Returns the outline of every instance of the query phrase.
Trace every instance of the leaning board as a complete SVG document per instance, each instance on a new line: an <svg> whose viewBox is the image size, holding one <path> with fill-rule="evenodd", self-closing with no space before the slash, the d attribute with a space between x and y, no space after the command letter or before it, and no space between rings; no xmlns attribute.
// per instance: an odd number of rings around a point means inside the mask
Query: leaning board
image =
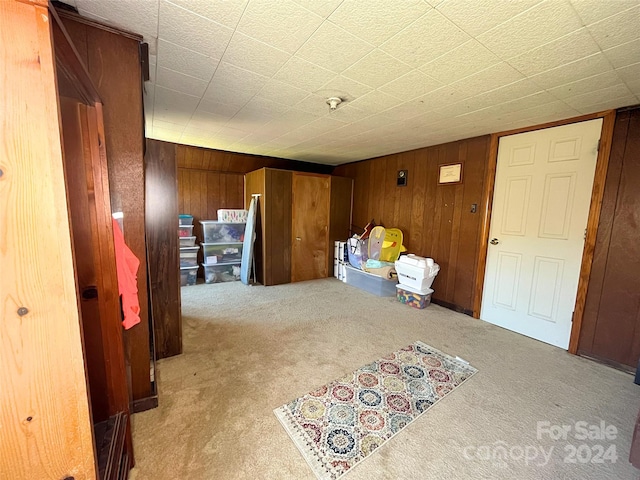
<svg viewBox="0 0 640 480"><path fill-rule="evenodd" d="M247 220L244 237L241 264L241 280L244 285L249 285L251 268L253 264L253 251L255 236L255 229L258 197L253 196L251 200Z"/></svg>

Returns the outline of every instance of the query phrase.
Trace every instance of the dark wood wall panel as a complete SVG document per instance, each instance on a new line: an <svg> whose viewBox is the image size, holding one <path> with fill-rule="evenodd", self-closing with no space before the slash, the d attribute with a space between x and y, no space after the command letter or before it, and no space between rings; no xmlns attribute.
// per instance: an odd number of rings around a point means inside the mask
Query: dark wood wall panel
<svg viewBox="0 0 640 480"><path fill-rule="evenodd" d="M640 247L638 243L640 236L640 224L638 214L640 210L640 191L637 186L640 182L640 108L618 112L615 123L612 144L591 274L587 294L578 350L579 354L593 357L632 370L636 367L640 353L640 256Z"/></svg>
<svg viewBox="0 0 640 480"><path fill-rule="evenodd" d="M353 182L352 178L331 176L330 202L329 229L328 274L330 277L334 272L334 241L343 241L350 236L350 232L349 227L351 223L353 188Z"/></svg>
<svg viewBox="0 0 640 480"><path fill-rule="evenodd" d="M306 162L293 161L285 159L209 149L185 145L176 144L176 149L178 168L198 169L221 172L248 173L266 167L299 171L330 174L334 167L330 166Z"/></svg>
<svg viewBox="0 0 640 480"><path fill-rule="evenodd" d="M291 279L292 227L292 171L265 169L265 192L261 200L262 207L264 211L264 227L266 247L263 260L265 268L265 285L275 285L289 283Z"/></svg>
<svg viewBox="0 0 640 480"><path fill-rule="evenodd" d="M244 209L244 175L237 173L225 173L202 170L178 168L178 209L180 213L194 215L194 232L197 244L204 241L200 220L217 220L217 209ZM198 262L203 262L201 250L200 252ZM201 276L204 272L199 272Z"/></svg>
<svg viewBox="0 0 640 480"><path fill-rule="evenodd" d="M480 205L489 147L489 136L484 136L387 156L337 167L333 174L354 178L353 229L356 234L372 219L383 226L400 228L404 235L404 243L408 250L419 255L433 257L442 268L433 285L435 301L470 314L473 307L473 294L481 218L479 213L471 213L472 204ZM438 185L439 164L463 163L463 183L454 185ZM396 186L397 170L408 170L408 183L406 187Z"/></svg>
<svg viewBox="0 0 640 480"><path fill-rule="evenodd" d="M145 157L146 169L146 218L147 244L149 264L150 289L157 358L164 358L182 353L182 324L180 304L179 253L178 238L178 188L175 149L175 144L152 140L147 140L147 149Z"/></svg>
<svg viewBox="0 0 640 480"><path fill-rule="evenodd" d="M137 279L141 323L124 332L131 378L131 392L134 402L156 395L151 384L149 362L151 353L150 342L150 326L148 310L148 287L145 232L144 164L144 141L140 60L137 40L102 29L93 24L86 24L72 15L62 13L62 20L68 32L88 70L90 76L99 93L104 105L103 109L112 211L123 211L123 231L126 243L140 261Z"/></svg>

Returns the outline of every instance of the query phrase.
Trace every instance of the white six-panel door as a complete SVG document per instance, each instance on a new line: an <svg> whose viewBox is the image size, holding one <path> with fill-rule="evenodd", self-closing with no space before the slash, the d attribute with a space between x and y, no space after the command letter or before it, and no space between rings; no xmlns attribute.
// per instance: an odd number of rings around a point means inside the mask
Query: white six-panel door
<svg viewBox="0 0 640 480"><path fill-rule="evenodd" d="M597 156L597 147L602 125L602 118L584 122L502 137L499 143L494 195L480 319L562 348L568 347Z"/></svg>

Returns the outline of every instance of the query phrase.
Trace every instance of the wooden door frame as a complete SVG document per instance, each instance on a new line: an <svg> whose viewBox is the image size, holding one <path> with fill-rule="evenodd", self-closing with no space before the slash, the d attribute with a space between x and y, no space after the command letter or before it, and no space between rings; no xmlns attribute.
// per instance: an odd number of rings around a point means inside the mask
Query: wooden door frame
<svg viewBox="0 0 640 480"><path fill-rule="evenodd" d="M603 122L592 191L587 227L586 237L583 250L577 293L572 322L572 327L568 351L573 354L577 353L578 343L583 317L589 280L591 269L609 160L616 114L615 110L603 111L548 123L491 134L487 170L484 181L481 208L481 220L480 233L473 304L473 317L479 320L481 307L485 275L489 234L497 164L498 149L500 138L512 135L602 118Z"/></svg>

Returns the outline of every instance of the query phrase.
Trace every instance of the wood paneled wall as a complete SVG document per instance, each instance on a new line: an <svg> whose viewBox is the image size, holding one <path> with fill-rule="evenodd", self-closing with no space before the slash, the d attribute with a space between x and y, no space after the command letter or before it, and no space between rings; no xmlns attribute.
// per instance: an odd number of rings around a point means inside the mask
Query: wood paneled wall
<svg viewBox="0 0 640 480"><path fill-rule="evenodd" d="M60 12L61 18L104 103L104 120L112 212L123 212L123 231L126 243L140 261L137 278L141 323L124 332L127 354L127 361L131 376L131 393L134 404L154 396L149 370L150 350L150 324L148 310L148 287L145 234L144 157L144 143L139 39L117 33L112 29L106 29L91 21L68 12Z"/></svg>
<svg viewBox="0 0 640 480"><path fill-rule="evenodd" d="M592 357L634 371L640 356L640 259L640 247L638 243L640 236L640 191L638 187L640 180L640 108L617 112L601 212L578 349L579 354Z"/></svg>
<svg viewBox="0 0 640 480"><path fill-rule="evenodd" d="M145 157L146 169L146 228L151 302L155 336L157 358L164 358L182 353L182 323L181 319L178 231L177 173L174 144L155 140L147 140L147 149Z"/></svg>
<svg viewBox="0 0 640 480"><path fill-rule="evenodd" d="M400 228L404 235L404 244L410 252L434 258L441 269L433 285L435 301L468 314L472 314L475 270L477 260L481 217L479 212L489 148L489 135L396 154L337 167L333 174L354 178L353 221L353 233L360 233L365 224L371 220L388 227ZM463 163L463 183L451 185L438 185L439 165ZM396 183L398 170L408 170L408 186L398 187ZM477 213L471 213L472 203L477 205Z"/></svg>
<svg viewBox="0 0 640 480"><path fill-rule="evenodd" d="M176 144L176 161L178 169L178 203L179 213L194 215L194 234L198 243L203 241L202 229L199 220L217 220L217 210L222 208L237 209L244 209L244 174L266 167L270 167L317 173L330 173L334 167L304 162L296 162L284 159L223 151ZM199 252L198 262L202 263L202 252ZM203 276L204 272L200 268L199 275Z"/></svg>

